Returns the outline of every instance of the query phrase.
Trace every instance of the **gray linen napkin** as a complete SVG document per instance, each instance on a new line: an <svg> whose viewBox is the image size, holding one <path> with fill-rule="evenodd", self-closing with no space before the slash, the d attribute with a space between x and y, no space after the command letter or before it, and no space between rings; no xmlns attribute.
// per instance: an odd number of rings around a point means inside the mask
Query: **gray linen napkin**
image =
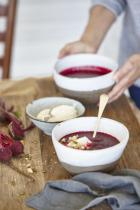
<svg viewBox="0 0 140 210"><path fill-rule="evenodd" d="M140 210L140 171L128 169L125 170L122 170L113 174L113 175L97 172L89 172L74 176L71 180L67 180L51 181L45 186L43 191L33 196L26 201L27 205L34 208L38 210L85 210L89 208L97 205L106 200L110 206L114 210Z"/></svg>

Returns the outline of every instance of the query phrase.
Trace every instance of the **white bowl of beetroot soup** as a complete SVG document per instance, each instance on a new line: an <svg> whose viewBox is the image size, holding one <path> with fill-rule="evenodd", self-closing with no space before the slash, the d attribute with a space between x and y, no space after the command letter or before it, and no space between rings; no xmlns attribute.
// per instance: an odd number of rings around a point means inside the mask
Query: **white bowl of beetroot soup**
<svg viewBox="0 0 140 210"><path fill-rule="evenodd" d="M55 66L54 75L53 73L55 82L59 89L63 94L73 98L76 98L84 102L91 103L95 103L99 100L99 96L103 93L108 93L112 88L114 84L113 76L114 72L118 69L118 66L116 62L110 58L99 55L93 54L77 54L73 55L67 56L57 61Z"/></svg>
<svg viewBox="0 0 140 210"><path fill-rule="evenodd" d="M127 128L121 123L117 121L110 119L106 118L102 118L98 132L95 138L93 140L93 131L97 118L95 117L81 117L75 119L69 120L61 123L55 126L52 132L52 139L55 150L59 160L63 167L72 174L76 174L91 171L107 171L111 170L115 167L123 152L128 142L129 136L129 132Z"/></svg>

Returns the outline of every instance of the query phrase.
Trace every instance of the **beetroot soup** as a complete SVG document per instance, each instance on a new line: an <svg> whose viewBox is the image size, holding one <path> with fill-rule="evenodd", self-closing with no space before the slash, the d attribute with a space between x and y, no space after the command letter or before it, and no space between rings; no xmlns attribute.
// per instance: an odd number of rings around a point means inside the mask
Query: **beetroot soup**
<svg viewBox="0 0 140 210"><path fill-rule="evenodd" d="M110 73L112 71L109 69L104 67L94 66L81 66L77 67L74 67L68 68L60 72L61 75L64 76L74 78L88 78L100 76Z"/></svg>
<svg viewBox="0 0 140 210"><path fill-rule="evenodd" d="M60 139L60 143L61 143L66 146L77 149L88 150L96 150L108 148L113 146L117 144L119 144L119 140L112 136L108 134L100 132L97 132L96 136L97 137L93 138L93 132L91 131L79 131L81 132L77 132L69 134L65 136Z"/></svg>

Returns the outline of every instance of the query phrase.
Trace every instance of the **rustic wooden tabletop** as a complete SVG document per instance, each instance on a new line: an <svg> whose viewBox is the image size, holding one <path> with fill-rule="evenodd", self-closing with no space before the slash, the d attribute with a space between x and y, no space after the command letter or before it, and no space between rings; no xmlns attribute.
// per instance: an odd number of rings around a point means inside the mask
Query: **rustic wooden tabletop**
<svg viewBox="0 0 140 210"><path fill-rule="evenodd" d="M52 143L51 138L47 136L41 132L35 127L26 137L24 141L24 149L25 155L18 159L13 160L15 165L26 173L27 173L27 167L30 163L32 169L34 171L32 175L35 179L34 183L25 177L19 174L4 164L0 164L0 210L26 210L30 209L25 204L25 200L30 196L40 191L44 186L48 180L53 180L60 179L71 178L71 176L60 164L57 159ZM4 81L0 82L0 96L3 97L6 102L14 105L19 112L21 113L21 117L25 125L29 124L29 121L26 116L25 112L25 108L27 104L36 98L46 96L61 96L61 93L57 89L52 79L35 79L27 79L20 81ZM122 96L119 100L113 103L108 105L104 113L104 117L108 117L120 121L126 125L130 132L130 137L128 145L115 170L125 168L140 169L140 126L130 107L130 106L126 97ZM94 105L86 105L86 116L93 116L97 115L97 107ZM111 209L105 204L101 204L101 205L93 209L100 210L106 210ZM7 128L0 123L0 130L7 132Z"/></svg>

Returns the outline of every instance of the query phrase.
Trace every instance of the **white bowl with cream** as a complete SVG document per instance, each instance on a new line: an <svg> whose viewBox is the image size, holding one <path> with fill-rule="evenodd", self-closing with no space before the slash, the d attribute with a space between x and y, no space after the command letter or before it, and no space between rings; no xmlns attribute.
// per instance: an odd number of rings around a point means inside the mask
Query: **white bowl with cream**
<svg viewBox="0 0 140 210"><path fill-rule="evenodd" d="M32 122L40 129L46 134L51 135L52 129L60 122L76 117L78 117L84 114L85 110L84 106L79 102L75 100L63 97L47 97L45 98L41 98L33 101L26 106L26 113ZM44 120L38 117L39 113L43 112L41 111L43 110L47 110L47 109L53 110L53 112L51 116L51 118ZM65 115L63 108L65 106L69 108L69 107L73 107L76 111L76 116L74 112L68 114L67 112ZM59 109L55 109L55 107L60 107L61 105L61 110ZM70 110L74 110L72 109L68 109L70 113ZM66 108L65 110L67 110ZM55 115L56 113L56 117ZM62 116L62 118L60 117ZM61 114L62 112L62 115Z"/></svg>
<svg viewBox="0 0 140 210"><path fill-rule="evenodd" d="M95 150L81 150L68 147L59 142L60 139L66 135L77 132L82 131L92 131L96 122L97 118L95 117L81 117L75 119L69 120L56 125L52 132L52 139L55 150L59 160L63 167L71 173L75 174L90 171L100 171L109 170L116 165L116 164L120 158L128 142L129 136L129 132L127 128L121 123L117 121L110 119L106 118L102 118L101 121L98 131L109 134L117 138L120 142L120 143L111 147L103 149Z"/></svg>
<svg viewBox="0 0 140 210"><path fill-rule="evenodd" d="M76 54L74 55L70 55L58 60L56 63L55 67L54 74L53 73L54 80L60 91L64 94L73 98L75 98L81 100L85 102L95 103L99 100L99 96L103 93L106 93L110 91L113 86L115 82L113 79L113 75L116 70L118 69L118 65L115 61L110 58L103 56L95 54ZM111 70L111 72L104 75L90 78L72 78L59 74L64 70L73 67L79 67L81 66L97 66L107 68Z"/></svg>

